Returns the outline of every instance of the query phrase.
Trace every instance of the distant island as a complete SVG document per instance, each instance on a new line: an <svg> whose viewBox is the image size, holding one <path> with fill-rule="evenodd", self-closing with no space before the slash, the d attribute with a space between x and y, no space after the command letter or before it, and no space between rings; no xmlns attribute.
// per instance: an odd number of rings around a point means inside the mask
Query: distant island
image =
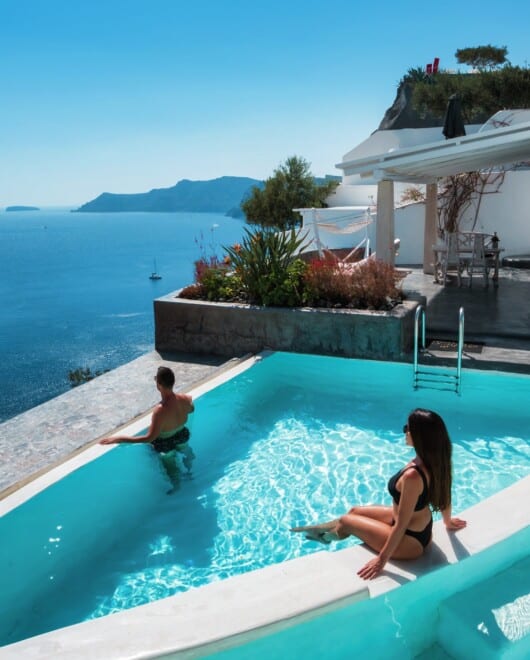
<svg viewBox="0 0 530 660"><path fill-rule="evenodd" d="M14 206L9 206L5 208L6 213L7 212L18 211L37 211L41 210L37 207L30 206L12 205Z"/></svg>
<svg viewBox="0 0 530 660"><path fill-rule="evenodd" d="M145 193L127 194L103 193L93 200L85 203L73 212L201 212L222 213L235 217L243 217L240 205L243 199L250 194L254 186L263 187L263 182L252 178L242 177L223 176L212 180L201 181L181 180L174 186L169 188L155 189Z"/></svg>

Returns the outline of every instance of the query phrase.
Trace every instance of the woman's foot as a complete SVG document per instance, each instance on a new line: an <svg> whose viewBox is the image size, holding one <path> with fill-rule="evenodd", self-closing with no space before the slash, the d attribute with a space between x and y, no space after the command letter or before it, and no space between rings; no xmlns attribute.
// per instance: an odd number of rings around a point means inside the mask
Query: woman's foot
<svg viewBox="0 0 530 660"><path fill-rule="evenodd" d="M327 545L330 544L332 539L329 538L329 533L320 531L321 532L306 532L305 537L307 540L314 541Z"/></svg>
<svg viewBox="0 0 530 660"><path fill-rule="evenodd" d="M310 525L291 528L290 531L296 533L304 533L306 539L315 541L326 544L332 543L330 542L339 539L334 531L336 524L335 520L330 522L318 525Z"/></svg>

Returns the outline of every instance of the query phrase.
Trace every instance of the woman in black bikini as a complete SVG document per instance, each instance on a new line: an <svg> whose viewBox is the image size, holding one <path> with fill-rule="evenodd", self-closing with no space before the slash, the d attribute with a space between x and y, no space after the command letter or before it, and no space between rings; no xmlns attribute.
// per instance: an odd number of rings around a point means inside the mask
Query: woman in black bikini
<svg viewBox="0 0 530 660"><path fill-rule="evenodd" d="M466 526L466 521L451 517L451 487L452 481L451 444L445 424L439 415L429 410L417 409L410 414L404 429L407 444L414 447L417 456L390 479L387 487L393 499L393 506L364 506L354 507L346 514L332 521L318 525L291 528L293 532L305 532L307 538L325 543L355 535L379 554L357 572L363 579L371 579L380 574L389 559L414 559L420 557L431 541L432 535L432 510L441 512L447 530L459 530Z"/></svg>

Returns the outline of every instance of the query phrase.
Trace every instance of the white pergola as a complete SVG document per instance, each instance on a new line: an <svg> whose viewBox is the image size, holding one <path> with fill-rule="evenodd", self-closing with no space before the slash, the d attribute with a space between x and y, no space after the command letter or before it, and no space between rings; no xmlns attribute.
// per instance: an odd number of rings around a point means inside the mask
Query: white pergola
<svg viewBox="0 0 530 660"><path fill-rule="evenodd" d="M484 131L470 135L418 146L399 149L354 160L342 162L336 165L346 176L356 174L377 183L377 221L376 252L379 258L394 265L394 181L426 184L426 197L423 271L432 273L433 252L432 247L436 239L437 207L437 182L439 178L466 172L484 169L494 166L530 160L530 121L511 126Z"/></svg>

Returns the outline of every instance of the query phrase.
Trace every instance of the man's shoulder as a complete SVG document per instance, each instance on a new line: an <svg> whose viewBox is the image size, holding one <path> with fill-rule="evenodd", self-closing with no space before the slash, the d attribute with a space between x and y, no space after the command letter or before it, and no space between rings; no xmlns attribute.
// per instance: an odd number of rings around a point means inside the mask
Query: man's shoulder
<svg viewBox="0 0 530 660"><path fill-rule="evenodd" d="M164 407L162 403L160 402L154 406L152 414L153 416L154 417L162 415L164 411Z"/></svg>
<svg viewBox="0 0 530 660"><path fill-rule="evenodd" d="M192 398L189 394L179 393L176 396L176 402L187 415L194 410L194 406Z"/></svg>

